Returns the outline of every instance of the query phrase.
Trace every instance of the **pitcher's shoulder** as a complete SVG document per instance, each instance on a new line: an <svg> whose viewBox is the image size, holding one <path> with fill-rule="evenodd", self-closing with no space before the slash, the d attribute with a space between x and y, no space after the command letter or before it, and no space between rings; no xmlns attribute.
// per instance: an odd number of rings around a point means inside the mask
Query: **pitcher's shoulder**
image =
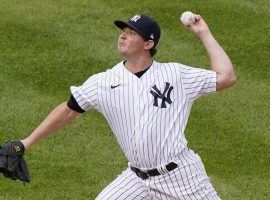
<svg viewBox="0 0 270 200"><path fill-rule="evenodd" d="M168 69L174 71L179 71L180 73L181 69L185 69L186 68L185 65L181 64L182 63L170 62L156 62L155 60L155 62L158 67L158 68L163 69Z"/></svg>

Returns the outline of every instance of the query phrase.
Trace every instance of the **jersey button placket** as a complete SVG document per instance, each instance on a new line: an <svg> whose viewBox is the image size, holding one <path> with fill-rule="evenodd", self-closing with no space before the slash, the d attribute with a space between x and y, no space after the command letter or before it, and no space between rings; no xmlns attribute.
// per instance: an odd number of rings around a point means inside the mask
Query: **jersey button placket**
<svg viewBox="0 0 270 200"><path fill-rule="evenodd" d="M134 93L133 94L135 98L135 113L134 111L135 119L134 128L133 134L136 134L132 137L134 138L132 143L133 147L133 155L137 163L140 163L140 154L138 146L139 146L139 142L138 144L139 139L139 135L137 135L141 132L139 132L140 126L140 84L138 78L134 75L133 75L130 77L134 80L131 82L135 85L133 85L133 89Z"/></svg>
<svg viewBox="0 0 270 200"><path fill-rule="evenodd" d="M144 144L145 146L144 135L145 131L144 130L144 124L146 119L145 116L145 102L144 104L145 96L145 92L144 94L145 87L142 80L140 80L139 83L139 96L138 100L139 112L138 116L139 118L139 134L140 134L138 139L139 151L141 162L141 163L145 165L146 164L143 158L144 158L144 153L146 152L143 152Z"/></svg>

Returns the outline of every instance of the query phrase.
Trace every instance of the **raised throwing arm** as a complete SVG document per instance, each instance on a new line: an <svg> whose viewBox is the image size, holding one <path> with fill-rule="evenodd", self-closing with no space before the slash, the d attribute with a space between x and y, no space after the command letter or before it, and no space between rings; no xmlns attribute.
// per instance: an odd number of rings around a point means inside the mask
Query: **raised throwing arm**
<svg viewBox="0 0 270 200"><path fill-rule="evenodd" d="M185 27L187 27L201 40L204 45L209 56L211 65L211 69L217 73L217 91L219 91L229 87L235 84L236 82L236 76L234 72L233 66L229 57L225 51L223 49L218 43L211 33L206 23L200 15L195 15L195 19L190 21L190 23Z"/></svg>

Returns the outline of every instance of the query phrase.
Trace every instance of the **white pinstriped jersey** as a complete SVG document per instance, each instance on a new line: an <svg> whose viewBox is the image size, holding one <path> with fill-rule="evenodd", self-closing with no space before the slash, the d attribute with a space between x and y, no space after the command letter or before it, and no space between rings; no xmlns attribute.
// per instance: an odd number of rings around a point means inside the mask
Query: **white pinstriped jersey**
<svg viewBox="0 0 270 200"><path fill-rule="evenodd" d="M128 160L132 165L140 168L152 168L163 165L169 162L179 155L183 149L187 147L187 142L184 133L192 104L197 97L216 91L216 83L217 75L214 71L191 67L176 63L161 63L154 61L149 69L139 78L135 75L127 70L122 62L105 72L91 76L82 86L76 87L71 85L71 92L81 108L87 110L94 108L101 112L107 120L120 146Z"/></svg>

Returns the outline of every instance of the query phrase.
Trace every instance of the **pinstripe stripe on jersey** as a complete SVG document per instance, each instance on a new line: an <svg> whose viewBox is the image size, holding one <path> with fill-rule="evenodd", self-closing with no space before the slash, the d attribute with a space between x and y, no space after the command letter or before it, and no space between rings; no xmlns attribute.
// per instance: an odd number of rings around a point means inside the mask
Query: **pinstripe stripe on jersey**
<svg viewBox="0 0 270 200"><path fill-rule="evenodd" d="M98 84L97 80L105 73L99 73L101 74L97 74L90 77L82 86L78 87L71 86L71 92L73 95L75 99L81 108L86 111L92 108L94 108L98 109L97 103L98 99L97 94Z"/></svg>
<svg viewBox="0 0 270 200"><path fill-rule="evenodd" d="M195 100L195 99L204 94L210 93L216 90L216 74L215 72L209 73L208 74L209 70L202 69L196 68L196 69L186 66L181 65L182 73L182 81L184 86L186 90L186 93L189 99Z"/></svg>
<svg viewBox="0 0 270 200"><path fill-rule="evenodd" d="M200 96L215 91L216 87L216 73L209 70L194 68L175 63L159 63L154 61L151 67L145 72L140 79L126 69L122 62L106 72L97 74L91 77L80 87L71 87L71 92L78 103L85 111L94 108L103 113L116 137L119 144L128 160L135 166L141 168L151 168L161 166L178 156L187 144L184 134L185 128L193 101ZM154 97L150 92L154 86L159 89L161 93L165 90L166 82L173 88L170 94L171 104L165 102L167 108L161 108L162 99L158 99L158 107L153 106L154 101ZM110 86L120 85L112 90Z"/></svg>

